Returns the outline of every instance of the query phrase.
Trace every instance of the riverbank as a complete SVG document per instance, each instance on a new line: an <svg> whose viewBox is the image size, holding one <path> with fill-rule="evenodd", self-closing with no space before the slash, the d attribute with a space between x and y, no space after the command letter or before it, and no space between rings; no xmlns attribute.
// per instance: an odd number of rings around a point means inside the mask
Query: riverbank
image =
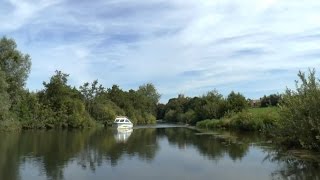
<svg viewBox="0 0 320 180"><path fill-rule="evenodd" d="M277 107L268 107L264 108L252 108L236 113L232 113L220 119L209 119L197 122L196 127L200 128L211 129L228 129L244 131L261 131L266 132L273 128L277 127L280 117L279 112L279 108Z"/></svg>

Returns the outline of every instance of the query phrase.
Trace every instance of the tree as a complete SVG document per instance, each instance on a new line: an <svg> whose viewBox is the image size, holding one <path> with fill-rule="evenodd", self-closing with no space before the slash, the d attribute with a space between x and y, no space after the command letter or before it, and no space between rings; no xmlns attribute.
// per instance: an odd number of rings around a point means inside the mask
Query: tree
<svg viewBox="0 0 320 180"><path fill-rule="evenodd" d="M161 96L157 91L155 87L152 83L147 83L149 84L145 84L141 86L139 86L139 88L137 92L138 93L145 96L151 100L153 104L157 104L158 103Z"/></svg>
<svg viewBox="0 0 320 180"><path fill-rule="evenodd" d="M9 95L11 102L10 110L14 109L14 106L18 104L20 98L26 81L29 73L30 71L31 63L30 56L26 54L22 54L18 49L17 51L17 46L14 40L4 37L0 39L0 68L4 75L1 75L4 77L7 84L7 91Z"/></svg>
<svg viewBox="0 0 320 180"><path fill-rule="evenodd" d="M233 91L228 95L227 100L227 107L229 111L238 112L239 112L248 107L248 104L246 99L243 95L239 93L236 93Z"/></svg>
<svg viewBox="0 0 320 180"><path fill-rule="evenodd" d="M261 107L276 106L278 105L281 99L281 95L277 94L272 94L268 96L265 95L261 98L260 99L261 103Z"/></svg>
<svg viewBox="0 0 320 180"><path fill-rule="evenodd" d="M9 98L9 94L7 92L8 85L6 81L5 74L3 71L2 72L0 67L0 121L3 120L5 120L9 114L9 110L11 103Z"/></svg>
<svg viewBox="0 0 320 180"><path fill-rule="evenodd" d="M203 98L205 103L204 103L203 107L204 119L218 119L222 117L226 111L226 105L225 101L223 97L217 90L215 90L208 92L205 96L201 97Z"/></svg>
<svg viewBox="0 0 320 180"><path fill-rule="evenodd" d="M150 83L146 84L145 84L141 86L140 85L137 91L137 95L141 98L140 101L143 104L141 104L147 112L153 114L155 117L156 113L157 103L158 103L160 98L160 94L157 91L154 85Z"/></svg>
<svg viewBox="0 0 320 180"><path fill-rule="evenodd" d="M56 74L52 76L49 83L45 82L42 83L45 87L44 93L46 98L42 98L42 102L49 105L53 110L57 111L61 109L63 105L67 100L69 98L73 95L72 89L71 87L67 85L69 74L61 73L63 72L56 70L58 71L55 71Z"/></svg>
<svg viewBox="0 0 320 180"><path fill-rule="evenodd" d="M86 107L87 111L88 109L88 111L90 115L93 108L92 105L94 102L96 97L103 93L104 91L104 87L100 84L98 87L98 80L94 80L91 84L87 82L83 84L84 85L79 87L81 93L84 98L85 103Z"/></svg>
<svg viewBox="0 0 320 180"><path fill-rule="evenodd" d="M44 91L40 93L40 102L52 109L55 114L55 119L52 120L55 122L49 122L49 126L60 127L84 127L92 125L91 119L88 113L85 108L85 106L81 98L81 93L76 89L71 87L67 84L69 75L61 72L62 71L55 71L56 74L51 77L49 83L43 82L45 87Z"/></svg>
<svg viewBox="0 0 320 180"><path fill-rule="evenodd" d="M160 103L158 104L157 105L157 117L156 115L157 119L164 119L165 113L165 106L166 108L165 104Z"/></svg>

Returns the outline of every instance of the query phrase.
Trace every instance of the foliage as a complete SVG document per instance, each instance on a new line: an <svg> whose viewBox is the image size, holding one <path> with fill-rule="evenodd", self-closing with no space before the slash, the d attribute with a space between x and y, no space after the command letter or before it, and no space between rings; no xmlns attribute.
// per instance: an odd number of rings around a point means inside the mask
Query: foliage
<svg viewBox="0 0 320 180"><path fill-rule="evenodd" d="M195 125L199 121L206 119L218 119L222 118L226 114L232 112L239 112L247 108L248 104L245 97L239 93L231 92L226 99L218 91L214 90L202 96L198 97L190 98L180 94L177 98L173 98L169 100L167 104L163 107L164 106L158 106L158 111L161 112L159 118L167 121L174 122L180 122Z"/></svg>
<svg viewBox="0 0 320 180"><path fill-rule="evenodd" d="M49 107L54 113L54 118L53 122L49 122L50 126L57 127L89 127L93 125L92 120L85 108L84 102L82 101L80 92L78 90L67 85L68 78L69 74L65 74L60 71L56 71L56 75L52 76L49 83L44 82L45 89L40 93L40 102Z"/></svg>
<svg viewBox="0 0 320 180"><path fill-rule="evenodd" d="M158 101L160 96L155 87L151 84L147 84L139 87L139 88L136 92L135 90L123 91L118 85L114 85L110 88L105 89L102 85L98 85L98 81L97 80L92 83L86 83L82 86L80 86L80 91L83 98L85 102L87 110L93 119L103 124L108 125L112 123L116 116L125 115L129 117L134 124L144 124L155 123L157 114L156 109Z"/></svg>
<svg viewBox="0 0 320 180"><path fill-rule="evenodd" d="M319 79L315 78L316 73L315 70L309 70L309 75L307 76L301 71L298 75L301 81L296 81L296 90L287 89L285 94L283 95L283 99L280 105L281 109L280 113L281 117L279 133L280 139L282 143L285 143L291 146L300 146L304 148L320 150L320 109L319 111L320 103L320 84Z"/></svg>
<svg viewBox="0 0 320 180"><path fill-rule="evenodd" d="M0 131L17 131L21 130L21 126L20 123L11 119L7 120L9 119L1 121L0 122Z"/></svg>
<svg viewBox="0 0 320 180"><path fill-rule="evenodd" d="M14 40L4 37L0 39L0 71L2 71L1 84L4 78L6 83L7 92L10 98L11 103L6 104L10 106L10 110L14 110L19 101L27 78L30 71L31 63L30 56L26 54L22 54L21 52L17 50L17 46Z"/></svg>
<svg viewBox="0 0 320 180"><path fill-rule="evenodd" d="M11 103L9 98L9 94L7 92L8 85L5 79L5 75L4 72L1 71L1 67L0 69L0 121L3 121L7 119L9 115L9 110Z"/></svg>
<svg viewBox="0 0 320 180"><path fill-rule="evenodd" d="M273 106L277 106L281 100L281 95L277 94L272 94L268 96L266 96L266 95L261 98L260 99L260 106L263 107Z"/></svg>
<svg viewBox="0 0 320 180"><path fill-rule="evenodd" d="M243 95L239 93L236 93L233 91L228 95L227 100L227 106L229 111L236 112L240 112L248 107L248 103L246 99Z"/></svg>
<svg viewBox="0 0 320 180"><path fill-rule="evenodd" d="M217 129L221 128L228 129L232 129L246 131L262 131L266 133L270 133L271 130L273 130L278 127L279 117L279 113L277 108L251 108L253 109L246 110L236 113L232 113L225 116L224 118L220 119L210 119L198 122L196 126L200 128Z"/></svg>
<svg viewBox="0 0 320 180"><path fill-rule="evenodd" d="M156 107L156 112L157 110L156 117L158 119L163 119L165 115L166 105L161 103L158 103Z"/></svg>
<svg viewBox="0 0 320 180"><path fill-rule="evenodd" d="M139 88L136 92L137 96L143 99L144 100L140 101L145 108L144 110L149 113L154 114L156 114L157 103L158 103L161 96L160 95L157 91L154 85L150 83L139 86Z"/></svg>

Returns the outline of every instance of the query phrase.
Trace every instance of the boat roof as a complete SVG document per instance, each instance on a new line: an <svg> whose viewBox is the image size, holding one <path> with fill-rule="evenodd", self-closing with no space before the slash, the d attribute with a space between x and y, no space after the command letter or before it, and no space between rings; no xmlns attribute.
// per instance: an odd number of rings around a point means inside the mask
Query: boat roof
<svg viewBox="0 0 320 180"><path fill-rule="evenodd" d="M128 117L126 116L116 116L116 119L121 118L127 118L128 120Z"/></svg>

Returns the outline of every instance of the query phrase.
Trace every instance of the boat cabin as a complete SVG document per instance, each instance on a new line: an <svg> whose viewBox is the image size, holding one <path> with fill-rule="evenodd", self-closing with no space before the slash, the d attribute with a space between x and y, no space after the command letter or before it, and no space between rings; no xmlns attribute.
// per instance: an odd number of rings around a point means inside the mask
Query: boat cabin
<svg viewBox="0 0 320 180"><path fill-rule="evenodd" d="M129 119L125 116L120 116L116 117L116 118L114 122L115 123L131 123Z"/></svg>

